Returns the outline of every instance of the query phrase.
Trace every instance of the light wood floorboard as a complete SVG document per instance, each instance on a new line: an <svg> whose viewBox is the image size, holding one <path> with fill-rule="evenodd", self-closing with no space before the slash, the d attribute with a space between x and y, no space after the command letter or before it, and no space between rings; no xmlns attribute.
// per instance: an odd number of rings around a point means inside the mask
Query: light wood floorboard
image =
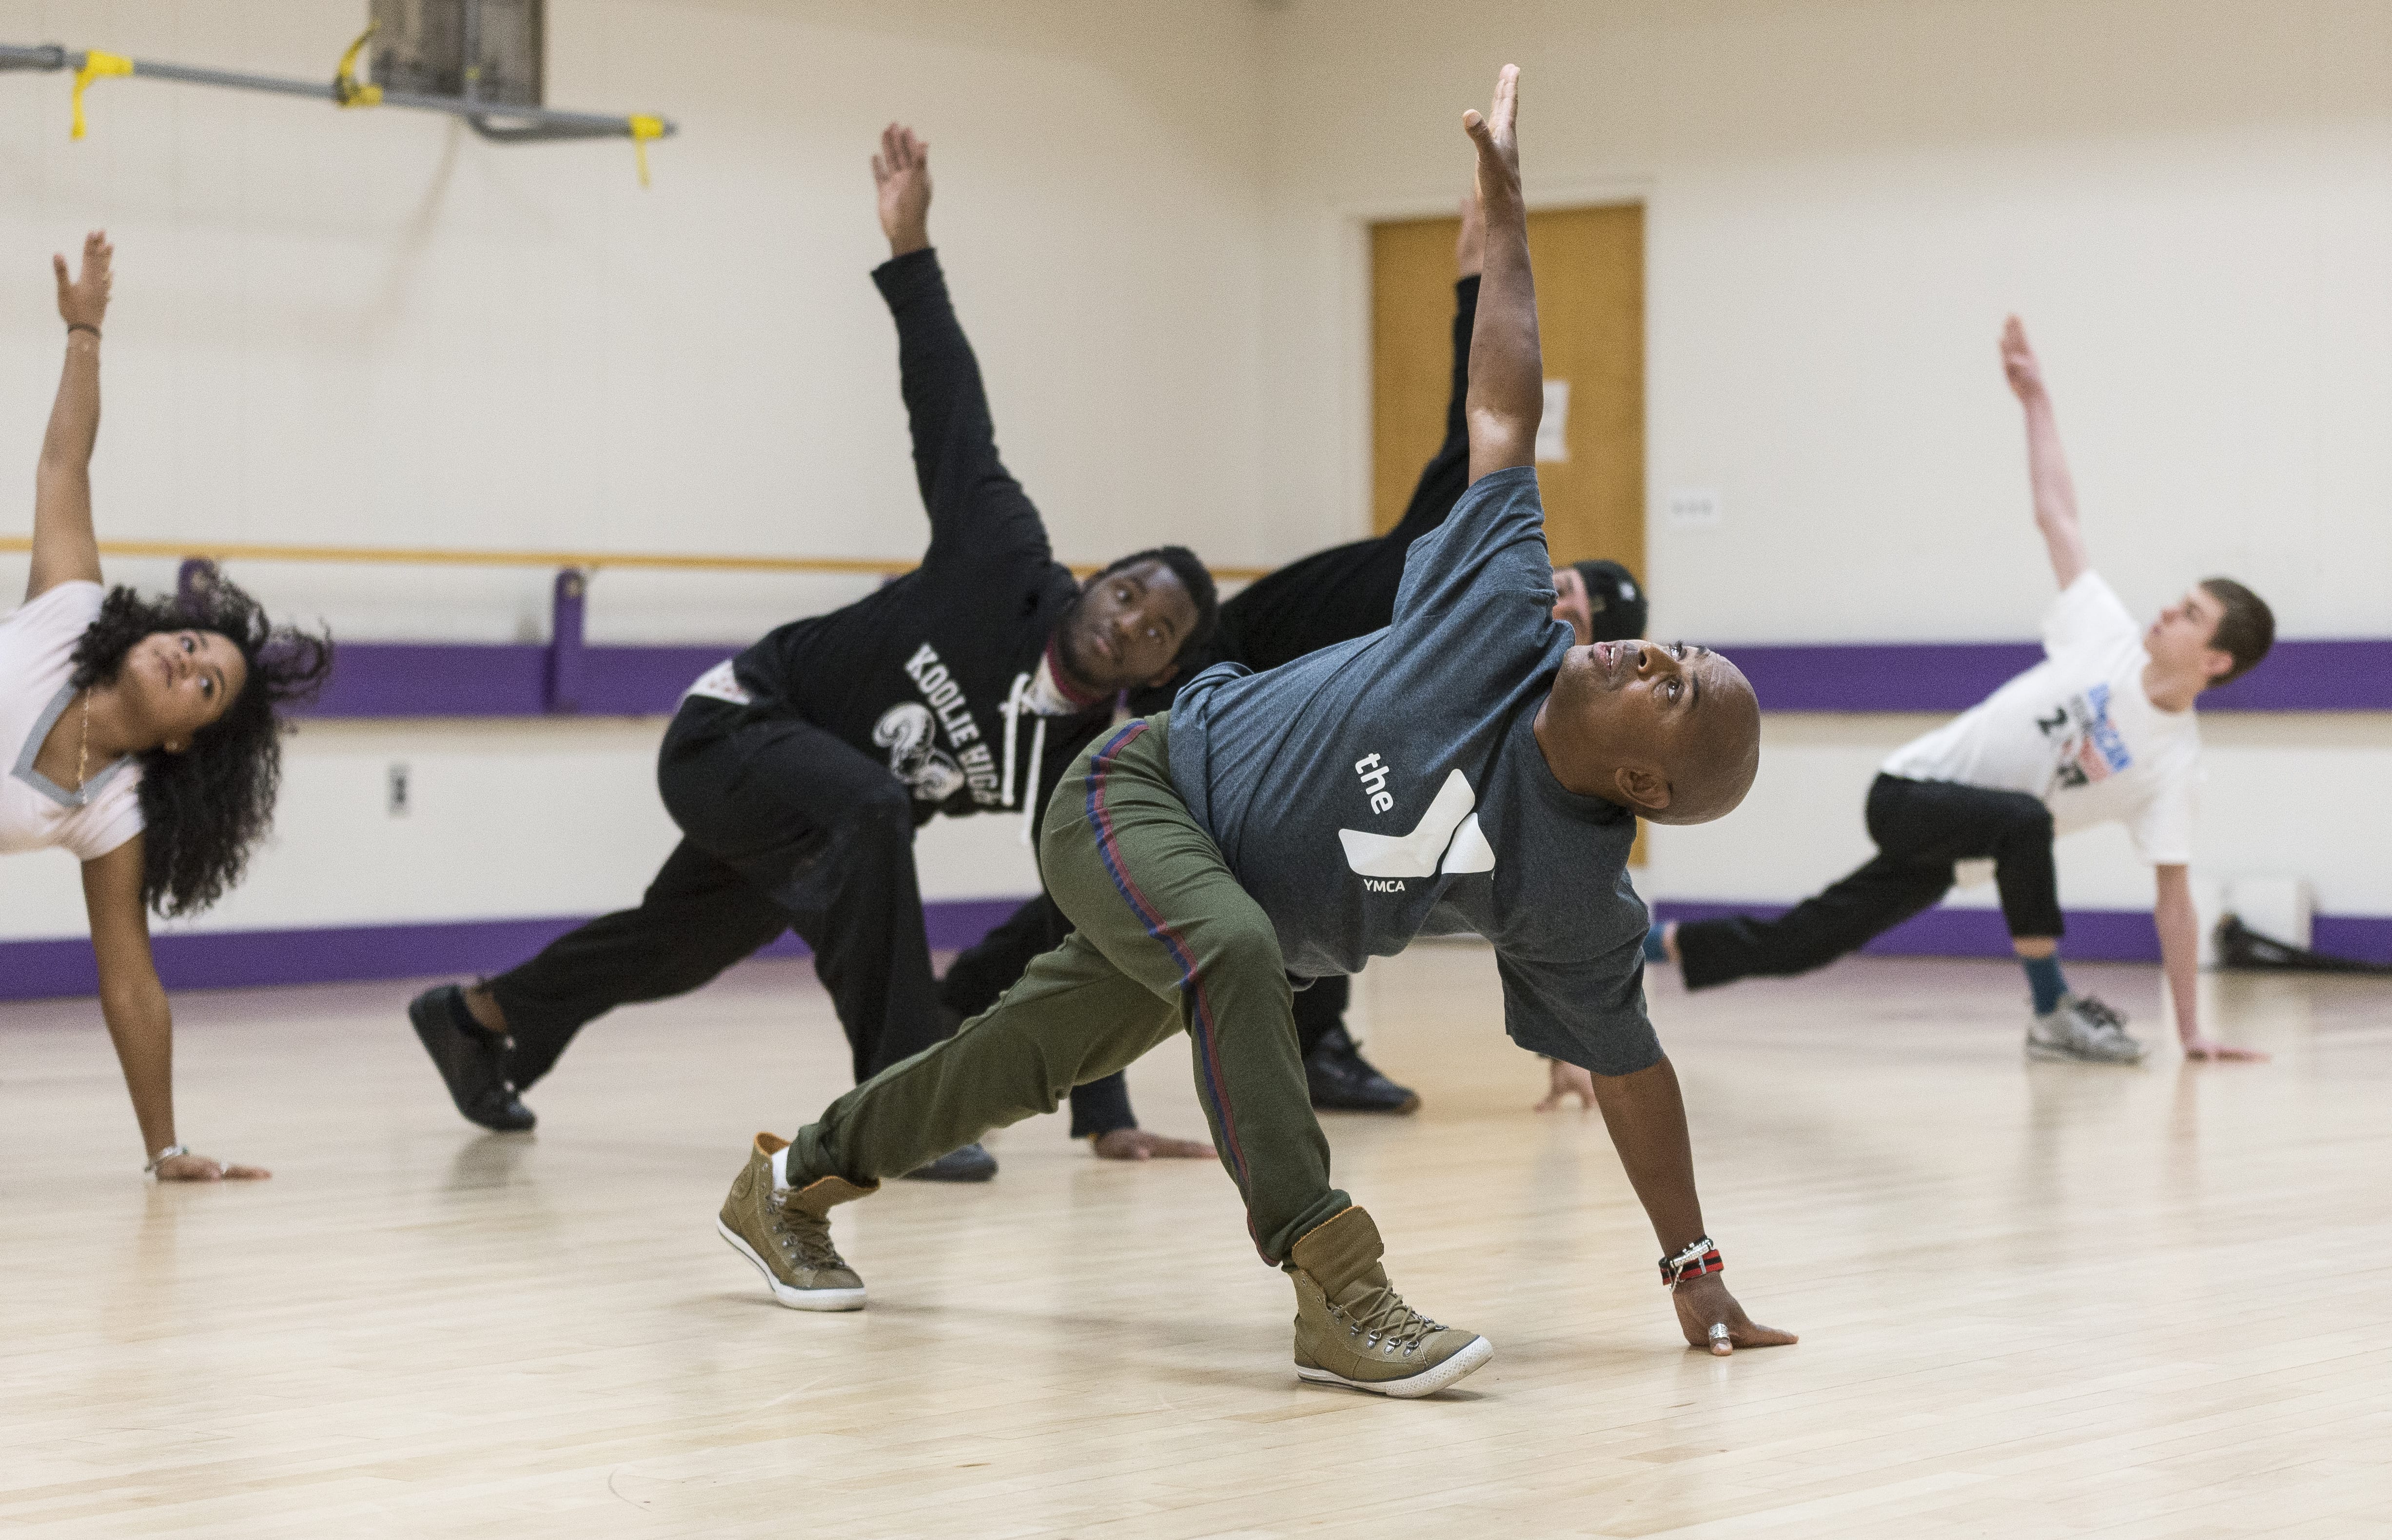
<svg viewBox="0 0 2392 1540"><path fill-rule="evenodd" d="M982 1189L901 1184L840 1213L841 1243L874 1291L863 1314L815 1316L775 1308L710 1225L755 1129L789 1130L843 1085L845 1046L803 964L751 964L701 994L600 1023L534 1094L537 1135L483 1136L455 1119L404 1024L402 985L190 995L178 1002L182 1128L196 1145L277 1169L262 1187L147 1186L105 1036L87 1003L0 1006L0 1529L58 1536L1070 1536L1084 1540L1387 1535L2213 1537L2392 1535L2392 984L2363 979L2221 977L2205 983L2221 1033L2271 1049L2272 1065L2099 1069L2021 1061L2022 981L2006 964L1859 960L1808 979L1692 996L1657 978L1652 1005L1689 1093L1708 1216L1740 1300L1802 1344L1720 1362L1684 1351L1651 1271L1656 1247L1595 1117L1529 1114L1542 1068L1505 1042L1489 954L1440 945L1372 967L1358 990L1372 1056L1427 1097L1416 1119L1332 1119L1338 1179L1378 1216L1408 1298L1496 1341L1494 1363L1444 1398L1403 1404L1296 1383L1289 1368L1290 1288L1253 1257L1228 1182L1215 1166L1100 1164L1044 1119L996 1137L1004 1173ZM1184 1051L1166 1046L1132 1072L1148 1124L1181 1133L1200 1127ZM2152 1028L2162 1019L2152 969L2073 969Z"/></svg>

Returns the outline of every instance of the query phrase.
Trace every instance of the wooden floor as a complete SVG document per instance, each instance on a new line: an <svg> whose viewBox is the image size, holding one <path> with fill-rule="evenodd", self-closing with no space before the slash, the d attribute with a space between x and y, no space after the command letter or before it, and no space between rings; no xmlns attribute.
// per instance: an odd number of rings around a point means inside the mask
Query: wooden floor
<svg viewBox="0 0 2392 1540"><path fill-rule="evenodd" d="M777 1309L711 1225L754 1129L788 1130L843 1083L845 1050L802 964L754 964L692 1000L626 1013L594 1029L538 1094L535 1137L482 1136L453 1117L400 1017L396 985L192 996L180 1002L183 1129L207 1150L275 1167L263 1186L158 1190L136 1178L131 1121L95 1011L78 1003L0 1007L0 1530L58 1535L495 1536L1918 1535L2333 1536L2392 1533L2392 985L2370 980L2223 978L2209 984L2223 1033L2275 1051L2272 1066L2100 1069L2022 1063L2016 970L1999 964L1856 962L1813 979L1693 997L1657 982L1653 1008L1689 1091L1709 1220L1746 1305L1803 1342L1721 1363L1683 1349L1653 1275L1654 1244L1595 1119L1529 1114L1541 1067L1502 1039L1489 955L1438 946L1372 969L1361 988L1374 1056L1428 1098L1414 1120L1332 1119L1338 1178L1377 1214L1409 1298L1495 1340L1495 1362L1441 1399L1398 1404L1296 1383L1289 1368L1290 1288L1255 1261L1217 1168L1100 1165L1046 1119L999 1136L1004 1173L982 1189L898 1184L842 1215L842 1243L874 1291L867 1313L821 1317ZM1150 1126L1197 1128L1184 1055L1163 1050L1133 1073ZM2155 1024L2152 970L2078 968L2074 976Z"/></svg>

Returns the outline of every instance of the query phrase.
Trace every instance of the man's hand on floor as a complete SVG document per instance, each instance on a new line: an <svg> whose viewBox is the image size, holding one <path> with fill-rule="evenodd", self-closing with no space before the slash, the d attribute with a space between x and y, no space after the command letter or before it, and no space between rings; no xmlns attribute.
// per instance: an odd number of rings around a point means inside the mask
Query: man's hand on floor
<svg viewBox="0 0 2392 1540"><path fill-rule="evenodd" d="M1721 1274L1714 1273L1685 1282L1673 1291L1672 1300L1684 1338L1691 1347L1707 1348L1715 1356L1729 1356L1735 1349L1794 1344L1799 1339L1793 1334L1754 1324L1724 1287ZM1712 1334L1718 1325L1727 1328L1723 1334Z"/></svg>
<svg viewBox="0 0 2392 1540"><path fill-rule="evenodd" d="M1137 1161L1162 1158L1216 1159L1217 1152L1211 1143L1172 1138L1136 1128L1112 1130L1090 1140L1097 1157L1105 1159Z"/></svg>

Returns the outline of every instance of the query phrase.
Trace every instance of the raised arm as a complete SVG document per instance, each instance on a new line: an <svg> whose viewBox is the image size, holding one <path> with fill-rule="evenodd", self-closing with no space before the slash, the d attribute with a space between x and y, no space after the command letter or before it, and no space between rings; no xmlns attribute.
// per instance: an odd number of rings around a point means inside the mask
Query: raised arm
<svg viewBox="0 0 2392 1540"><path fill-rule="evenodd" d="M2025 412L2030 475L2036 524L2045 538L2057 581L2064 591L2089 566L2077 513L2075 496L2051 404L2037 360L2020 320L2013 315L2007 321L1999 343L2006 378Z"/></svg>
<svg viewBox="0 0 2392 1540"><path fill-rule="evenodd" d="M1515 134L1518 68L1506 64L1499 75L1489 116L1465 111L1463 124L1477 151L1476 187L1484 222L1484 265L1470 358L1467 418L1471 483L1497 471L1534 463L1535 440L1542 410L1541 358Z"/></svg>
<svg viewBox="0 0 2392 1540"><path fill-rule="evenodd" d="M68 328L62 375L38 461L32 561L26 598L30 601L60 583L75 580L100 581L101 570L92 514L89 463L95 446L100 414L99 363L100 330L110 298L112 250L103 231L86 235L79 272L71 277L65 258L53 256L58 312Z"/></svg>
<svg viewBox="0 0 2392 1540"><path fill-rule="evenodd" d="M881 223L892 258L873 275L898 324L903 394L909 418L917 483L933 530L930 559L968 551L976 558L1016 548L1042 562L1051 559L1037 511L1001 462L978 362L957 321L926 226L931 192L927 143L904 125L890 123L872 162Z"/></svg>

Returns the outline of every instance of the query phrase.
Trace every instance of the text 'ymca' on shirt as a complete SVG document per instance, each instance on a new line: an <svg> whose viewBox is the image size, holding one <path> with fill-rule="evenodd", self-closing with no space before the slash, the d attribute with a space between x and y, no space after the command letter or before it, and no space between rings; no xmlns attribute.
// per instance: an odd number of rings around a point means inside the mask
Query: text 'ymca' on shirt
<svg viewBox="0 0 2392 1540"><path fill-rule="evenodd" d="M1573 637L1554 619L1542 507L1531 466L1488 474L1471 486L1440 528L1411 544L1389 628L1256 675L1225 663L1183 689L1168 721L1172 780L1242 884L1271 918L1290 972L1302 976L1357 972L1370 956L1395 954L1418 936L1477 933L1494 944L1504 986L1507 1032L1523 1046L1610 1076L1645 1068L1661 1055L1644 1007L1642 942L1649 919L1624 870L1636 822L1625 808L1569 792L1555 780L1533 734L1533 721Z"/></svg>

